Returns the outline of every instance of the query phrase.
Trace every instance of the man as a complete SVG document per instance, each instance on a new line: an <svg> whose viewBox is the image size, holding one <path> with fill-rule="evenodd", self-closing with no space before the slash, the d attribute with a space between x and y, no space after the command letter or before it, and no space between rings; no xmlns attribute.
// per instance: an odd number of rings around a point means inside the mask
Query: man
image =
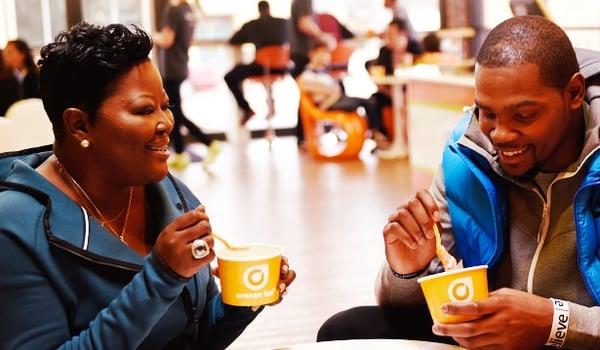
<svg viewBox="0 0 600 350"><path fill-rule="evenodd" d="M565 33L552 22L538 16L523 16L506 20L490 32L476 58L475 81L475 106L454 131L443 153L443 160L430 191L422 190L398 208L390 217L383 233L387 260L379 274L376 291L380 306L353 309L332 317L320 330L319 340L347 337L390 337L431 339L456 342L466 348L489 349L536 349L548 344L575 349L600 349L600 270L598 228L600 190L597 179L600 168L600 108L596 86L585 87L584 77L579 70L575 53ZM444 245L467 266L489 265L490 298L483 301L445 304L441 310L448 314L475 315L477 320L457 324L437 324L432 327L417 281L419 277L440 271L440 263L435 257L434 223L442 227ZM600 72L600 57L581 66L585 75Z"/></svg>
<svg viewBox="0 0 600 350"><path fill-rule="evenodd" d="M291 5L290 28L290 44L291 58L294 64L291 74L294 79L301 74L309 62L308 52L313 46L315 41L321 41L327 43L331 50L335 47L336 41L332 34L323 32L319 27L315 19L312 4L312 0L293 0ZM304 136L302 124L299 112L298 112L296 132L298 145L301 146L304 140Z"/></svg>
<svg viewBox="0 0 600 350"><path fill-rule="evenodd" d="M246 23L230 38L229 43L233 45L240 45L244 43L253 43L257 51L264 46L275 45L283 45L288 43L288 25L286 20L280 18L272 17L270 13L269 3L261 0L258 4L259 18ZM225 80L243 114L241 124L244 124L255 114L244 97L242 88L242 84L245 79L252 76L259 76L263 74L263 67L255 62L248 64L237 64L231 71L225 75Z"/></svg>
<svg viewBox="0 0 600 350"><path fill-rule="evenodd" d="M222 143L206 134L182 113L180 90L181 85L188 75L188 51L192 41L195 24L195 17L191 6L184 0L169 0L162 17L161 31L154 35L153 43L161 49L159 53L159 65L164 84L165 90L168 96L175 122L172 134L175 152L169 161L169 165L177 169L185 168L190 163L189 156L185 151L184 141L180 129L182 125L186 127L190 134L208 147L208 154L204 161L204 165L211 163L222 148Z"/></svg>

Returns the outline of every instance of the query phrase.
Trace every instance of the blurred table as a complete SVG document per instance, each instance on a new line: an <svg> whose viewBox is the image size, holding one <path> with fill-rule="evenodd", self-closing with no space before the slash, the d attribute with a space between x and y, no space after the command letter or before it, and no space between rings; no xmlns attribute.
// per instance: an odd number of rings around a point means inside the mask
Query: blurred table
<svg viewBox="0 0 600 350"><path fill-rule="evenodd" d="M407 116L405 112L407 104L406 87L409 81L407 77L396 75L390 75L386 76L373 76L371 77L374 83L378 85L390 86L392 95L392 106L394 125L394 138L391 147L387 150L380 152L378 157L390 159L398 159L408 157Z"/></svg>
<svg viewBox="0 0 600 350"><path fill-rule="evenodd" d="M354 340L332 341L326 342L299 344L274 349L277 350L360 350L393 350L461 350L461 347L445 344L421 341L409 340L385 339L358 339Z"/></svg>

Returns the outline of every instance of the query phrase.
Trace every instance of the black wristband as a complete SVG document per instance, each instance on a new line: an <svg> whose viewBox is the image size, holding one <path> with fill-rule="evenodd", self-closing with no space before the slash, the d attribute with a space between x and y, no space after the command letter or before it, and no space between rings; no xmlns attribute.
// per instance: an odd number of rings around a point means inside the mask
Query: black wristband
<svg viewBox="0 0 600 350"><path fill-rule="evenodd" d="M390 270L392 273L396 278L405 279L412 279L424 273L428 268L428 266L423 269L412 273L406 274L402 274L398 273L395 271L390 267Z"/></svg>

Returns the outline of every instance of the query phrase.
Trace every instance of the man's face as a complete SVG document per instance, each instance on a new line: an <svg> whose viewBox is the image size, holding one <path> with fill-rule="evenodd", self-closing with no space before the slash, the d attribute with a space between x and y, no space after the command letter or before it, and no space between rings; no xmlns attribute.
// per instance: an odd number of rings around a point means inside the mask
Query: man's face
<svg viewBox="0 0 600 350"><path fill-rule="evenodd" d="M528 63L509 67L489 68L477 65L475 72L475 101L479 111L479 125L481 130L491 141L496 149L499 162L507 175L516 178L528 178L540 170L559 171L558 167L565 167L565 152L560 147L566 137L570 137L571 111L568 97L566 93L541 82L538 65Z"/></svg>

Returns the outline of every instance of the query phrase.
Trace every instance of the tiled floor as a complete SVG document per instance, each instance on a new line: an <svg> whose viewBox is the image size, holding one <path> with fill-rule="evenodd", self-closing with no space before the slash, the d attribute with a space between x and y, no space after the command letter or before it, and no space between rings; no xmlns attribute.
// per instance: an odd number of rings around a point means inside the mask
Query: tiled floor
<svg viewBox="0 0 600 350"><path fill-rule="evenodd" d="M312 342L320 325L333 313L354 306L374 303L373 285L376 274L383 257L381 230L390 212L417 189L428 186L432 174L416 172L408 167L408 161L380 161L367 151L361 154L361 160L342 162L319 162L298 151L294 138L278 138L270 152L265 140L256 139L246 143L229 143L207 173L197 164L193 164L179 175L205 204L214 230L236 242L265 242L283 245L292 267L297 271L298 277L283 303L275 307L269 307L256 319L230 349L267 349L290 344Z"/></svg>

